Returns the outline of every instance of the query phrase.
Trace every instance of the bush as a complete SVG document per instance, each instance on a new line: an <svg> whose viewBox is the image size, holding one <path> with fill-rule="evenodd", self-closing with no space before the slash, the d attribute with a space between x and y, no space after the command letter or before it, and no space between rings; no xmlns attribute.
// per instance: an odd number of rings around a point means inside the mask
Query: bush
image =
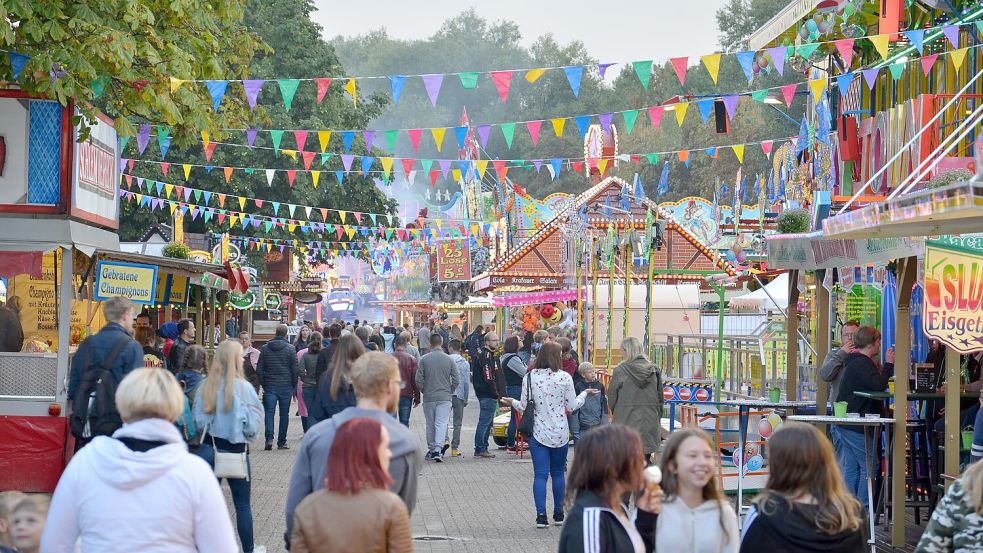
<svg viewBox="0 0 983 553"><path fill-rule="evenodd" d="M970 171L963 169L952 169L940 173L926 183L926 188L930 189L941 188L957 182L969 180L973 175Z"/></svg>
<svg viewBox="0 0 983 553"><path fill-rule="evenodd" d="M777 229L780 234L793 234L804 233L808 231L810 223L810 215L805 209L790 209L782 212L776 220Z"/></svg>
<svg viewBox="0 0 983 553"><path fill-rule="evenodd" d="M190 259L190 249L186 244L177 242L172 242L163 247L162 254L164 257L180 259Z"/></svg>

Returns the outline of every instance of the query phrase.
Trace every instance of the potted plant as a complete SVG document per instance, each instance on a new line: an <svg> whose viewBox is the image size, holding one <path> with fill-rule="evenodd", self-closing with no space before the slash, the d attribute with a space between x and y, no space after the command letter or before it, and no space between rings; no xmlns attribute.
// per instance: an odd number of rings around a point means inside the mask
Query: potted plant
<svg viewBox="0 0 983 553"><path fill-rule="evenodd" d="M186 244L178 242L171 242L162 248L162 256L177 259L190 259L190 249Z"/></svg>
<svg viewBox="0 0 983 553"><path fill-rule="evenodd" d="M808 231L810 223L810 215L805 209L790 209L782 212L778 217L776 221L776 226L779 234L795 234L804 233Z"/></svg>

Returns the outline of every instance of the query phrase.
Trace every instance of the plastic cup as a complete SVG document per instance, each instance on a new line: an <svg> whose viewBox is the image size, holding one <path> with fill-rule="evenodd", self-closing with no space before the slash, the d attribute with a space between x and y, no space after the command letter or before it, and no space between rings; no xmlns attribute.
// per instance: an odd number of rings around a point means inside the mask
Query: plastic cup
<svg viewBox="0 0 983 553"><path fill-rule="evenodd" d="M769 401L773 403L779 402L781 398L781 388L770 388L769 391Z"/></svg>
<svg viewBox="0 0 983 553"><path fill-rule="evenodd" d="M972 448L973 442L973 438L974 432L970 431L961 431L962 441L962 448L967 450Z"/></svg>
<svg viewBox="0 0 983 553"><path fill-rule="evenodd" d="M845 418L847 414L847 402L833 402L833 412L835 417L840 418Z"/></svg>
<svg viewBox="0 0 983 553"><path fill-rule="evenodd" d="M889 381L888 384L889 393L894 396L895 390L895 382L893 381Z"/></svg>

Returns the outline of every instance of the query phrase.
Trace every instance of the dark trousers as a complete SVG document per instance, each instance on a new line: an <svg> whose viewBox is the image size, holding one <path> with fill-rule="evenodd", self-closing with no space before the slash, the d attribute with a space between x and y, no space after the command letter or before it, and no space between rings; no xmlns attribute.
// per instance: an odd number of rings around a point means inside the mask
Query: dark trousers
<svg viewBox="0 0 983 553"><path fill-rule="evenodd" d="M517 417L517 410L513 408L511 412L510 420L507 429L507 447L511 448L515 447L516 441ZM521 398L522 386L521 385L506 385L506 396L519 400Z"/></svg>
<svg viewBox="0 0 983 553"><path fill-rule="evenodd" d="M317 391L316 387L310 387L304 386L302 389L302 396L305 404L308 410L309 416L305 417L301 417L302 426L305 434L309 428L318 421L313 415L312 410L316 401Z"/></svg>
<svg viewBox="0 0 983 553"><path fill-rule="evenodd" d="M237 531L244 553L252 553L254 546L253 517L251 507L251 484L249 479L226 479L229 485L236 516ZM214 468L215 452L209 439L192 452L199 456ZM216 444L221 451L243 452L246 444L230 444L224 440L216 439ZM251 478L251 464L248 471Z"/></svg>
<svg viewBox="0 0 983 553"><path fill-rule="evenodd" d="M398 420L405 426L409 427L409 421L413 405L413 397L400 397L398 408Z"/></svg>
<svg viewBox="0 0 983 553"><path fill-rule="evenodd" d="M284 387L280 388L264 388L263 402L265 413L265 438L267 445L273 442L274 434L273 430L275 413L278 405L280 414L277 439L277 445L282 446L286 444L286 439L289 422L289 412L293 390L289 387Z"/></svg>

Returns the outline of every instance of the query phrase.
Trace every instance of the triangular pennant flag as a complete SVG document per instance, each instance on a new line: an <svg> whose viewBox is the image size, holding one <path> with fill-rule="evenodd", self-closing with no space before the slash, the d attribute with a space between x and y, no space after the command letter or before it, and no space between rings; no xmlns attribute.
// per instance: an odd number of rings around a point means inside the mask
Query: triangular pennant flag
<svg viewBox="0 0 983 553"><path fill-rule="evenodd" d="M883 60L887 58L889 54L889 46L890 34L880 34L878 35L872 35L867 37Z"/></svg>
<svg viewBox="0 0 983 553"><path fill-rule="evenodd" d="M394 105L398 104L398 102L406 81L406 76L400 75L392 75L388 77L390 81L393 101Z"/></svg>
<svg viewBox="0 0 983 553"><path fill-rule="evenodd" d="M345 172L341 170L336 170L334 173L338 182L339 186L343 185L343 177Z"/></svg>
<svg viewBox="0 0 983 553"><path fill-rule="evenodd" d="M816 52L820 45L819 43L806 43L800 45L796 47L796 54L808 60L812 55Z"/></svg>
<svg viewBox="0 0 983 553"><path fill-rule="evenodd" d="M500 125L502 133L508 148L511 149L514 137L515 123L511 122L512 123L504 123Z"/></svg>
<svg viewBox="0 0 983 553"><path fill-rule="evenodd" d="M380 162L383 169L384 174L388 180L391 173L394 159L391 157L381 157Z"/></svg>
<svg viewBox="0 0 983 553"><path fill-rule="evenodd" d="M950 60L957 75L960 69L964 63L968 49L969 48L963 48L959 49L950 51Z"/></svg>
<svg viewBox="0 0 983 553"><path fill-rule="evenodd" d="M652 60L645 60L643 61L635 61L632 63L634 71L637 77L645 90L648 90L652 73Z"/></svg>
<svg viewBox="0 0 983 553"><path fill-rule="evenodd" d="M342 131L343 142L344 148L346 152L350 152L356 135L355 131Z"/></svg>
<svg viewBox="0 0 983 553"><path fill-rule="evenodd" d="M603 159L598 160L598 169L601 176L603 177L606 172L609 160L605 158L601 158Z"/></svg>
<svg viewBox="0 0 983 553"><path fill-rule="evenodd" d="M755 55L755 51L743 51L735 54L736 57L741 67L745 74L747 82L751 82L753 78L753 66Z"/></svg>
<svg viewBox="0 0 983 553"><path fill-rule="evenodd" d="M306 171L309 171L316 152L304 151L301 154L303 160L303 164Z"/></svg>
<svg viewBox="0 0 983 553"><path fill-rule="evenodd" d="M607 69L616 64L614 63L599 63L597 66L598 71L601 79L604 80L606 77L606 73Z"/></svg>
<svg viewBox="0 0 983 553"><path fill-rule="evenodd" d="M702 56L701 60L704 65L714 84L717 84L721 57L721 53L711 54Z"/></svg>
<svg viewBox="0 0 983 553"><path fill-rule="evenodd" d="M435 107L440 90L444 75L442 74L430 74L421 76L429 98L433 106Z"/></svg>
<svg viewBox="0 0 983 553"><path fill-rule="evenodd" d="M849 90L849 88L855 77L857 73L852 73L852 72L843 74L837 77L837 83L840 95L845 97Z"/></svg>
<svg viewBox="0 0 983 553"><path fill-rule="evenodd" d="M268 187L272 185L272 181L275 175L275 170L273 169L266 169L265 172L266 178L268 183Z"/></svg>
<svg viewBox="0 0 983 553"><path fill-rule="evenodd" d="M390 129L384 131L388 147L390 151L395 151L398 137L398 129Z"/></svg>
<svg viewBox="0 0 983 553"><path fill-rule="evenodd" d="M697 103L701 117L705 124L714 110L714 98L705 98L697 101Z"/></svg>
<svg viewBox="0 0 983 553"><path fill-rule="evenodd" d="M244 197L239 197L237 198L240 209L240 210L244 211L245 210L246 198ZM261 208L261 205L258 205L257 208Z"/></svg>
<svg viewBox="0 0 983 553"><path fill-rule="evenodd" d="M776 71L782 76L784 75L784 68L788 53L789 47L785 46L779 46L767 49L768 54Z"/></svg>
<svg viewBox="0 0 983 553"><path fill-rule="evenodd" d="M373 156L361 156L361 164L362 172L363 176L369 173L374 163L375 159Z"/></svg>
<svg viewBox="0 0 983 553"><path fill-rule="evenodd" d="M410 158L402 158L401 163L404 171L404 175L408 176L412 170L415 160L416 159Z"/></svg>
<svg viewBox="0 0 983 553"><path fill-rule="evenodd" d="M583 66L568 66L563 67L568 83L572 90L574 96L579 98L579 94L584 68Z"/></svg>
<svg viewBox="0 0 983 553"><path fill-rule="evenodd" d="M787 107L791 107L794 97L796 93L797 83L793 83L781 87L781 91L785 101Z"/></svg>
<svg viewBox="0 0 983 553"><path fill-rule="evenodd" d="M173 95L186 81L172 77L170 77L169 80L170 87L170 91ZM16 80L19 72L15 66L14 79ZM8 52L8 56L15 53ZM12 66L13 64L13 59L11 58Z"/></svg>
<svg viewBox="0 0 983 553"><path fill-rule="evenodd" d="M849 70L852 64L855 39L851 38L844 38L833 42L843 61L845 68Z"/></svg>
<svg viewBox="0 0 983 553"><path fill-rule="evenodd" d="M959 47L959 25L947 25L942 27L942 31L955 49Z"/></svg>
<svg viewBox="0 0 983 553"><path fill-rule="evenodd" d="M478 78L480 74L479 72L463 72L459 74L460 80L463 88L468 90L473 89L477 87Z"/></svg>
<svg viewBox="0 0 983 553"><path fill-rule="evenodd" d="M451 160L443 159L438 161L440 168L442 176L446 179L451 166Z"/></svg>
<svg viewBox="0 0 983 553"><path fill-rule="evenodd" d="M254 110L256 106L258 96L266 80L258 79L254 80L243 80L242 84L248 104L251 110Z"/></svg>
<svg viewBox="0 0 983 553"><path fill-rule="evenodd" d="M541 120L536 120L532 121L527 121L526 123L527 131L529 132L531 140L534 146L539 144L538 143L541 128L543 121Z"/></svg>
<svg viewBox="0 0 983 553"><path fill-rule="evenodd" d="M442 127L435 127L430 129L433 138L438 152L440 152L442 148L442 145L446 131L446 128Z"/></svg>
<svg viewBox="0 0 983 553"><path fill-rule="evenodd" d="M213 154L217 145L216 143L209 143L204 149L204 153L206 161L210 162Z"/></svg>
<svg viewBox="0 0 983 553"><path fill-rule="evenodd" d="M718 151L717 147L709 147L704 149L705 152L708 157L716 159Z"/></svg>
<svg viewBox="0 0 983 553"><path fill-rule="evenodd" d="M879 68L876 67L868 69L862 71L862 75L870 90L873 90L878 76Z"/></svg>
<svg viewBox="0 0 983 553"><path fill-rule="evenodd" d="M419 152L419 145L422 134L422 129L411 129L407 131L407 133L411 141L411 144L414 152Z"/></svg>
<svg viewBox="0 0 983 553"><path fill-rule="evenodd" d="M931 71L938 57L938 54L934 54L926 56L920 58L920 61L924 75L928 75Z"/></svg>
<svg viewBox="0 0 983 553"><path fill-rule="evenodd" d="M344 88L348 92L351 97L353 101L353 105L357 107L357 86L355 78L349 78Z"/></svg>
<svg viewBox="0 0 983 553"><path fill-rule="evenodd" d="M737 158L739 162L743 164L744 157L745 145L741 144L731 146L731 148Z"/></svg>
<svg viewBox="0 0 983 553"><path fill-rule="evenodd" d="M681 127L685 118L685 116L689 106L689 102L682 102L675 104L674 109L677 125Z"/></svg>
<svg viewBox="0 0 983 553"><path fill-rule="evenodd" d="M332 79L330 78L315 78L316 88L317 88L316 97L316 101L318 105L320 105L329 89Z"/></svg>
<svg viewBox="0 0 983 553"><path fill-rule="evenodd" d="M486 124L484 125L480 125L476 128L476 132L479 138L480 143L483 148L487 147L488 141L490 134L491 126Z"/></svg>
<svg viewBox="0 0 983 553"><path fill-rule="evenodd" d="M562 137L566 121L566 118L554 118L550 120L556 137Z"/></svg>
<svg viewBox="0 0 983 553"><path fill-rule="evenodd" d="M479 179L483 179L487 169L488 161L487 159L480 159L475 162L475 164L479 177Z"/></svg>
<svg viewBox="0 0 983 553"><path fill-rule="evenodd" d="M690 152L687 150L682 150L677 152L677 157L679 161L683 163L688 167L689 165L689 156Z"/></svg>
<svg viewBox="0 0 983 553"><path fill-rule="evenodd" d="M648 109L648 113L652 127L657 128L660 126L661 120L664 114L664 106L652 106Z"/></svg>
<svg viewBox="0 0 983 553"><path fill-rule="evenodd" d="M350 172L352 164L354 159L354 155L350 154L341 154L340 158L341 157L344 168L344 172L346 173Z"/></svg>
<svg viewBox="0 0 983 553"><path fill-rule="evenodd" d="M169 166L170 164L166 162L162 162L160 165L162 173L166 178L168 176Z"/></svg>
<svg viewBox="0 0 983 553"><path fill-rule="evenodd" d="M217 112L228 87L228 80L206 80L205 83L213 102L213 109Z"/></svg>
<svg viewBox="0 0 983 553"><path fill-rule="evenodd" d="M632 132L638 116L639 114L639 110L627 110L621 113L624 120L626 132L630 135Z"/></svg>
<svg viewBox="0 0 983 553"><path fill-rule="evenodd" d="M306 144L307 138L309 133L305 130L294 130L293 133L295 138L295 142L299 151L304 151Z"/></svg>
<svg viewBox="0 0 983 553"><path fill-rule="evenodd" d="M295 79L279 79L277 81L283 102L286 110L289 111L291 107L294 96L298 88L300 81Z"/></svg>
<svg viewBox="0 0 983 553"><path fill-rule="evenodd" d="M554 180L558 177L561 171L563 163L561 159L551 159L547 167L551 175L551 179Z"/></svg>
<svg viewBox="0 0 983 553"><path fill-rule="evenodd" d="M598 119L604 132L609 132L610 128L613 117L614 114L612 112L602 113L603 114L598 115Z"/></svg>
<svg viewBox="0 0 983 553"><path fill-rule="evenodd" d="M723 97L722 101L724 105L727 116L729 120L732 120L735 115L740 96L735 94L731 94Z"/></svg>
<svg viewBox="0 0 983 553"><path fill-rule="evenodd" d="M422 159L420 160L421 166L422 168L425 173L430 173L433 164L433 160L427 159Z"/></svg>
<svg viewBox="0 0 983 553"><path fill-rule="evenodd" d="M893 80L895 81L899 80L902 75L906 65L906 63L903 62L899 63L895 63L888 66L891 75Z"/></svg>
<svg viewBox="0 0 983 553"><path fill-rule="evenodd" d="M363 130L362 134L365 146L367 151L371 151L372 147L373 147L375 134L376 134L374 130Z"/></svg>
<svg viewBox="0 0 983 553"><path fill-rule="evenodd" d="M314 170L310 172L313 188L317 189L321 172L322 171Z"/></svg>
<svg viewBox="0 0 983 553"><path fill-rule="evenodd" d="M504 183L507 175L508 169L506 165L506 160L493 160L492 163L499 181Z"/></svg>
<svg viewBox="0 0 983 553"><path fill-rule="evenodd" d="M761 89L759 90L755 90L750 93L752 99L759 102L763 103L767 100L769 93L769 89Z"/></svg>
<svg viewBox="0 0 983 553"><path fill-rule="evenodd" d="M456 137L459 149L465 149L465 143L469 127L463 126L459 126L454 128L455 136Z"/></svg>
<svg viewBox="0 0 983 553"><path fill-rule="evenodd" d="M586 115L574 117L574 121L577 127L580 134L580 138L583 139L586 135L587 130L589 126L590 116Z"/></svg>
<svg viewBox="0 0 983 553"><path fill-rule="evenodd" d="M258 134L258 129L249 128L246 132L247 136L247 146L251 149Z"/></svg>
<svg viewBox="0 0 983 553"><path fill-rule="evenodd" d="M192 166L188 164L184 164L182 165L184 177L186 181L189 180L190 173L191 169Z"/></svg>
<svg viewBox="0 0 983 553"><path fill-rule="evenodd" d="M492 71L491 76L492 80L498 90L502 103L506 103L508 97L511 81L514 74L510 71Z"/></svg>
<svg viewBox="0 0 983 553"><path fill-rule="evenodd" d="M827 78L821 78L819 79L812 79L808 81L808 83L812 96L814 104L817 105L822 98L827 85Z"/></svg>
<svg viewBox="0 0 983 553"><path fill-rule="evenodd" d="M138 152L142 155L146 148L149 143L151 131L151 124L141 124L138 131L137 138Z"/></svg>
<svg viewBox="0 0 983 553"><path fill-rule="evenodd" d="M165 158L170 146L171 140L169 133L170 132L168 128L164 126L157 126L157 141L160 149L161 159Z"/></svg>
<svg viewBox="0 0 983 553"><path fill-rule="evenodd" d="M688 63L688 57L678 57L674 58L669 58L681 86L685 86L686 75Z"/></svg>
<svg viewBox="0 0 983 553"><path fill-rule="evenodd" d="M317 135L320 149L320 152L325 152L330 141L332 131L329 130L325 131L318 131Z"/></svg>
<svg viewBox="0 0 983 553"><path fill-rule="evenodd" d="M525 80L531 84L536 82L545 73L545 69L538 68L536 69L532 69L527 71L525 75Z"/></svg>

